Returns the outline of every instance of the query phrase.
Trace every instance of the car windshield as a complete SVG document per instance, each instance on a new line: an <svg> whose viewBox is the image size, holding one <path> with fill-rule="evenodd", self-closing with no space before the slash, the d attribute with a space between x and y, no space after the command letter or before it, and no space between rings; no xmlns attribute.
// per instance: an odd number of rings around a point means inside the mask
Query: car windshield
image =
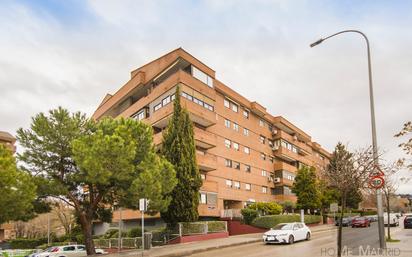
<svg viewBox="0 0 412 257"><path fill-rule="evenodd" d="M279 224L274 227L273 226L273 230L292 230L293 228L293 224Z"/></svg>

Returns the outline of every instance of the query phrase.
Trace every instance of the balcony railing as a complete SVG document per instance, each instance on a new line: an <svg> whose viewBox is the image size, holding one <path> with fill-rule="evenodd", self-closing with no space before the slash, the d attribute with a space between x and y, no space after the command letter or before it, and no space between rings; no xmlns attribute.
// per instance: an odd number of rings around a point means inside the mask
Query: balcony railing
<svg viewBox="0 0 412 257"><path fill-rule="evenodd" d="M223 209L225 210L221 210L221 216L219 217L224 218L240 218L242 217L241 210L242 209Z"/></svg>

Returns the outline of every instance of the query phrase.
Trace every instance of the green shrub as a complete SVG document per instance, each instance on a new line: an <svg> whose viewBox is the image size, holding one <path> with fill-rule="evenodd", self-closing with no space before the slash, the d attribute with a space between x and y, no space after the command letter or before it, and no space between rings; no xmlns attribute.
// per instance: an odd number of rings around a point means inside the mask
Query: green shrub
<svg viewBox="0 0 412 257"><path fill-rule="evenodd" d="M127 237L131 237L132 238L137 237L141 237L142 235L142 228L140 227L136 227L131 229L127 232Z"/></svg>
<svg viewBox="0 0 412 257"><path fill-rule="evenodd" d="M243 217L243 222L246 224L252 224L253 220L259 216L257 215L259 215L257 210L248 208L245 208L241 210L241 213Z"/></svg>
<svg viewBox="0 0 412 257"><path fill-rule="evenodd" d="M280 223L299 222L300 222L300 215L270 215L268 216L264 216L256 218L252 223L255 226L263 228L269 229ZM310 224L319 223L321 220L321 216L317 215L305 215L305 222L306 224Z"/></svg>
<svg viewBox="0 0 412 257"><path fill-rule="evenodd" d="M282 207L281 205L275 202L260 202L256 203L253 203L246 208L258 210L258 212L262 215L276 215L281 213L283 208Z"/></svg>
<svg viewBox="0 0 412 257"><path fill-rule="evenodd" d="M15 239L10 241L10 245L12 249L33 249L39 246L40 245L47 243L47 238L41 238L37 239Z"/></svg>
<svg viewBox="0 0 412 257"><path fill-rule="evenodd" d="M207 222L208 228L208 232L221 232L226 230L226 226L225 221L209 221Z"/></svg>
<svg viewBox="0 0 412 257"><path fill-rule="evenodd" d="M114 234L118 232L118 229L111 229L107 230L105 234L104 233L103 238L110 239L108 238L112 238L113 234Z"/></svg>
<svg viewBox="0 0 412 257"><path fill-rule="evenodd" d="M117 230L116 232L112 234L110 238L118 238L119 236L119 234ZM128 232L122 231L121 237L128 237ZM141 237L141 234L140 235Z"/></svg>
<svg viewBox="0 0 412 257"><path fill-rule="evenodd" d="M362 216L377 215L377 211L371 210L367 210L369 211L362 211L360 212L361 216Z"/></svg>

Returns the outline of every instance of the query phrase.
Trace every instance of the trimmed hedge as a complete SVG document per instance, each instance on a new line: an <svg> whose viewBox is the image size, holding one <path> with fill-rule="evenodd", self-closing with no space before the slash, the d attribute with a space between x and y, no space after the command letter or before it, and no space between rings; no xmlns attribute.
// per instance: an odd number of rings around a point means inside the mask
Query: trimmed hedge
<svg viewBox="0 0 412 257"><path fill-rule="evenodd" d="M205 223L199 222L183 222L181 223L180 223L182 227L182 235L199 234L200 234L204 233Z"/></svg>
<svg viewBox="0 0 412 257"><path fill-rule="evenodd" d="M209 233L218 232L222 232L226 230L226 226L224 221L208 221L207 223L208 227L208 231Z"/></svg>
<svg viewBox="0 0 412 257"><path fill-rule="evenodd" d="M47 243L47 238L41 238L39 239L15 239L10 241L10 245L12 249L33 249L40 245Z"/></svg>
<svg viewBox="0 0 412 257"><path fill-rule="evenodd" d="M264 216L256 218L252 223L254 226L269 229L280 223L299 222L300 222L300 215L271 215L267 216ZM308 224L320 223L322 217L318 215L305 215L305 223Z"/></svg>

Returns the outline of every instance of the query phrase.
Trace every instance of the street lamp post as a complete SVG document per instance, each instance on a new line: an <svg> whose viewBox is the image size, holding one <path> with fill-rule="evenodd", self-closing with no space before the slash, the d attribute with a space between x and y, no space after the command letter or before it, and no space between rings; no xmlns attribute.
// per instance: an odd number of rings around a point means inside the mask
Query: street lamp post
<svg viewBox="0 0 412 257"><path fill-rule="evenodd" d="M373 155L375 167L378 167L379 162L378 159L378 150L377 145L376 126L375 120L374 101L373 91L372 74L371 63L370 48L369 41L367 37L363 32L356 30L344 30L331 35L325 38L322 38L315 42L310 45L310 47L313 47L332 37L345 33L357 33L361 35L365 39L367 47L368 69L369 85L370 107L371 117L372 135L372 139ZM385 239L384 226L383 210L382 199L382 194L381 189L376 189L377 199L378 221L378 226L380 246L382 249L386 248L386 243Z"/></svg>

